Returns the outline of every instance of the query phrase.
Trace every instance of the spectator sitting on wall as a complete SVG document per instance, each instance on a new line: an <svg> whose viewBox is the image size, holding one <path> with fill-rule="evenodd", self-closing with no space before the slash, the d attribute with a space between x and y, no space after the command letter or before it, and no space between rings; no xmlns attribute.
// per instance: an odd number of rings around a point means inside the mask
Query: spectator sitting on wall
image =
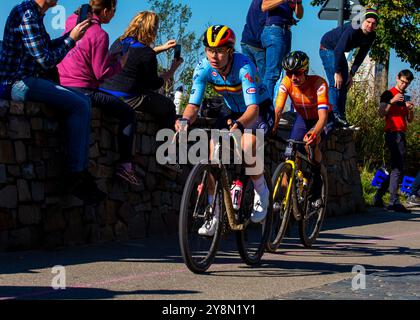
<svg viewBox="0 0 420 320"><path fill-rule="evenodd" d="M135 130L136 126L136 115L134 110L126 103L113 95L103 92L98 89L103 80L121 71L127 59L127 52L123 55L112 56L108 55L109 38L107 33L103 29L101 25L109 23L115 15L117 3L117 0L90 0L90 4L93 11L92 20L92 25L86 33L85 37L80 41L79 45L71 50L70 54L66 56L58 66L61 84L85 95L91 99L93 106L99 108L106 114L114 117L118 119L120 124L118 131L118 143L120 158L116 173L118 177L134 185L139 185L139 181L135 174L132 162L132 154ZM78 17L78 12L67 18L65 33L72 29L76 24Z"/></svg>
<svg viewBox="0 0 420 320"><path fill-rule="evenodd" d="M26 0L14 7L11 11L6 22L2 47L0 54L0 98L6 98L23 102L30 101L44 103L57 110L65 117L68 142L67 148L68 172L64 180L65 190L72 194L85 202L95 204L104 199L106 195L98 189L93 178L88 172L88 156L91 127L91 104L89 99L84 95L65 88L50 80L46 76L47 71L52 70L59 63L84 35L91 24L89 18L73 27L74 28L58 39L52 40L46 31L43 21L46 11L57 4L57 0Z"/></svg>
<svg viewBox="0 0 420 320"><path fill-rule="evenodd" d="M123 35L113 43L110 50L112 55L122 50L128 50L128 60L121 72L106 80L101 86L102 90L117 96L122 99L135 110L145 112L153 115L160 124L162 128L172 128L176 118L175 106L172 100L161 94L154 92L166 84L171 81L175 72L183 61L182 58L173 60L172 64L169 70L158 75L158 64L156 54L168 50L176 45L176 41L172 40L168 41L165 45L154 48L151 47L157 36L159 20L156 13L149 11L144 11L137 14L133 19Z"/></svg>

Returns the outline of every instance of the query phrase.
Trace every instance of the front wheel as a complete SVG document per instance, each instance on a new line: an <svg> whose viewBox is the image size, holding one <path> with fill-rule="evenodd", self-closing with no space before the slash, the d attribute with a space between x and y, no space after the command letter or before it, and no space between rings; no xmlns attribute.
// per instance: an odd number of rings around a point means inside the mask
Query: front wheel
<svg viewBox="0 0 420 320"><path fill-rule="evenodd" d="M302 218L299 222L299 233L302 244L306 247L311 247L316 240L318 236L321 229L326 210L328 191L328 182L327 173L325 168L322 164L321 169L321 181L322 179L321 198L319 199L311 199L310 193L307 198L307 203L305 213Z"/></svg>
<svg viewBox="0 0 420 320"><path fill-rule="evenodd" d="M274 189L273 194L273 222L269 238L267 242L267 251L271 252L275 252L278 247L279 247L287 229L291 212L292 206L293 178L293 168L291 164L287 163L281 163L277 168L272 178L272 185Z"/></svg>
<svg viewBox="0 0 420 320"><path fill-rule="evenodd" d="M272 221L272 189L271 180L266 169L264 175L267 186L269 190L269 201L266 218L261 223L254 223L250 222L242 231L236 231L236 237L238 250L243 261L248 265L255 265L259 263L263 255L271 229ZM249 221L254 205L254 187L251 179L247 177L247 180L244 186L244 190L239 213L239 223L244 223Z"/></svg>
<svg viewBox="0 0 420 320"><path fill-rule="evenodd" d="M179 241L182 255L185 263L190 270L195 273L203 273L209 268L213 261L216 254L222 231L222 202L221 186L217 182L220 175L218 167L210 165L198 164L191 171L185 185L181 201L179 221ZM198 232L204 226L213 231L203 235ZM213 195L213 202L209 203L209 194ZM210 225L215 222L214 226Z"/></svg>

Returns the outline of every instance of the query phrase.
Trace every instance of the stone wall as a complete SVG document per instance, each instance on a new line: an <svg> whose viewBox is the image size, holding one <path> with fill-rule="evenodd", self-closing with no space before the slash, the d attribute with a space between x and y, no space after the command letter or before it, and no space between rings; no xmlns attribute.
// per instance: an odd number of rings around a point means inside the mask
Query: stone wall
<svg viewBox="0 0 420 320"><path fill-rule="evenodd" d="M36 248L54 248L64 246L148 237L153 235L172 234L177 232L178 214L183 186L190 170L187 166L178 174L156 163L155 153L158 146L155 140L157 126L151 117L145 114L138 114L138 124L135 147L135 169L143 182L137 188L114 178L114 172L118 159L116 135L118 122L105 116L97 109L93 109L92 130L90 149L90 170L97 179L98 187L109 195L105 201L97 207L85 206L78 199L60 192L62 183L61 179L65 160L61 126L56 114L44 105L33 103L24 104L0 100L0 251ZM354 146L351 133L340 132L330 138L326 150L326 161L328 168L331 200L328 206L328 215L346 214L363 209L363 202ZM281 143L272 141L267 151L266 161L272 172L281 160ZM200 119L200 125L209 126L212 121L208 119ZM288 126L282 126L283 135L287 136Z"/></svg>

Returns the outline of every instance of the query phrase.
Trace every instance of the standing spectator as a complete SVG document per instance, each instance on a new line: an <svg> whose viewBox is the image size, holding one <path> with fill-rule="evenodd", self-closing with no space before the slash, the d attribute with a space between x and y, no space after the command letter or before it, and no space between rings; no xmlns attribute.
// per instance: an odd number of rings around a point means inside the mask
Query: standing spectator
<svg viewBox="0 0 420 320"><path fill-rule="evenodd" d="M386 208L390 211L403 212L410 212L399 201L398 188L404 170L406 150L406 140L405 133L407 129L407 122L412 122L414 118L414 104L409 101L405 101L404 93L414 78L413 73L409 70L402 70L398 75L396 79L396 86L384 92L381 96L379 111L379 115L385 118L385 141L391 156L391 171L388 179L383 182L374 197L374 206L382 207L383 203L382 198L389 184L390 199L389 206Z"/></svg>
<svg viewBox="0 0 420 320"><path fill-rule="evenodd" d="M132 164L132 154L136 122L136 118L135 111L126 103L113 95L103 92L98 89L101 83L106 79L121 71L122 67L121 63L125 63L127 54L119 62L116 55L112 57L108 54L109 40L109 35L102 29L101 24L106 24L110 22L114 16L117 4L117 0L90 0L89 4L92 6L92 25L86 33L84 37L75 48L74 47L58 66L61 84L85 95L91 99L93 106L97 107L105 113L118 119L120 123L118 131L118 144L120 156L120 161L116 171L116 176L134 185L140 185ZM78 16L78 12L67 18L65 33L74 28L77 22Z"/></svg>
<svg viewBox="0 0 420 320"><path fill-rule="evenodd" d="M258 73L262 80L264 77L266 65L266 54L261 42L261 35L263 31L266 21L267 13L262 11L261 7L263 0L252 0L252 1L247 14L246 23L243 30L241 43L242 53L250 58L254 63L257 67Z"/></svg>
<svg viewBox="0 0 420 320"><path fill-rule="evenodd" d="M175 106L172 100L154 91L160 88L166 83L171 81L175 72L182 62L182 58L174 60L169 70L159 75L158 70L157 53L170 49L176 45L176 41L170 41L164 46L155 47L155 51L151 46L157 37L159 19L155 12L148 11L144 11L137 14L133 19L123 35L113 43L110 50L112 55L122 50L120 49L128 50L128 59L122 71L112 77L105 80L101 88L105 91L121 98L134 109L140 111L152 114L160 124L162 128L172 128L176 118Z"/></svg>
<svg viewBox="0 0 420 320"><path fill-rule="evenodd" d="M407 200L407 204L412 205L419 206L420 204L420 170L419 170L413 183L411 188L411 192Z"/></svg>
<svg viewBox="0 0 420 320"><path fill-rule="evenodd" d="M90 133L91 107L90 100L82 94L78 94L55 83L45 78L45 73L57 65L84 35L91 23L88 19L82 22L60 38L52 40L46 31L43 21L46 11L57 4L57 0L26 0L12 9L6 23L4 34L4 40L0 56L0 82L4 90L3 97L8 97L15 101L29 101L45 103L57 110L65 117L68 143L67 155L69 171L64 180L67 191L88 203L96 203L104 199L105 194L98 190L93 178L87 171Z"/></svg>
<svg viewBox="0 0 420 320"><path fill-rule="evenodd" d="M375 30L378 22L378 14L376 8L368 8L364 15L364 20L359 28L355 29L351 22L327 32L322 38L320 46L320 55L329 83L329 94L330 100L333 106L333 111L337 127L349 128L350 126L345 117L345 112L347 93L352 84L353 78L358 69L364 60L376 36ZM359 49L349 73L345 52L348 52L356 48L360 48Z"/></svg>
<svg viewBox="0 0 420 320"><path fill-rule="evenodd" d="M266 23L261 36L261 39L263 47L266 51L266 66L264 79L263 81L267 88L272 99L274 96L274 88L281 74L283 58L291 51L291 26L296 24L297 20L293 17L294 13L299 20L303 17L303 9L302 0L262 0L262 11L267 13Z"/></svg>

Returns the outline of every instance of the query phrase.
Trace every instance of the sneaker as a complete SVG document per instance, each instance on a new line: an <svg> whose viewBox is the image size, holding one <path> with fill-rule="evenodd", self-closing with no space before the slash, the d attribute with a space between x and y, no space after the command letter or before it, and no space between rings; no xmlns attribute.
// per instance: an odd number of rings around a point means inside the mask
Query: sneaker
<svg viewBox="0 0 420 320"><path fill-rule="evenodd" d="M412 195L407 198L406 203L411 206L420 206L420 198L415 196L416 195Z"/></svg>
<svg viewBox="0 0 420 320"><path fill-rule="evenodd" d="M82 172L72 173L69 179L67 189L69 193L76 197L85 202L86 205L96 205L103 201L106 197L105 193L98 189L94 179L86 170Z"/></svg>
<svg viewBox="0 0 420 320"><path fill-rule="evenodd" d="M346 120L342 118L337 116L336 118L335 116L335 126L339 128L348 129L350 129L351 126L350 125Z"/></svg>
<svg viewBox="0 0 420 320"><path fill-rule="evenodd" d="M214 236L216 230L218 225L220 212L220 207L218 204L218 202L216 198L215 205L215 210L211 220L206 220L203 225L202 225L198 231L199 236L205 236L210 237ZM210 212L212 210L211 206L210 208Z"/></svg>
<svg viewBox="0 0 420 320"><path fill-rule="evenodd" d="M254 202L253 211L251 214L250 220L254 223L258 223L264 220L266 216L269 203L269 190L267 186L266 186L265 190L262 195L259 195L254 189Z"/></svg>
<svg viewBox="0 0 420 320"><path fill-rule="evenodd" d="M140 182L134 171L135 170L128 171L130 170L126 170L123 166L119 166L116 171L116 176L117 176L122 179L133 185L138 186L140 185Z"/></svg>
<svg viewBox="0 0 420 320"><path fill-rule="evenodd" d="M390 205L385 208L389 211L391 211L403 213L411 213L411 210L410 210L406 208L401 204L393 204L395 205Z"/></svg>

